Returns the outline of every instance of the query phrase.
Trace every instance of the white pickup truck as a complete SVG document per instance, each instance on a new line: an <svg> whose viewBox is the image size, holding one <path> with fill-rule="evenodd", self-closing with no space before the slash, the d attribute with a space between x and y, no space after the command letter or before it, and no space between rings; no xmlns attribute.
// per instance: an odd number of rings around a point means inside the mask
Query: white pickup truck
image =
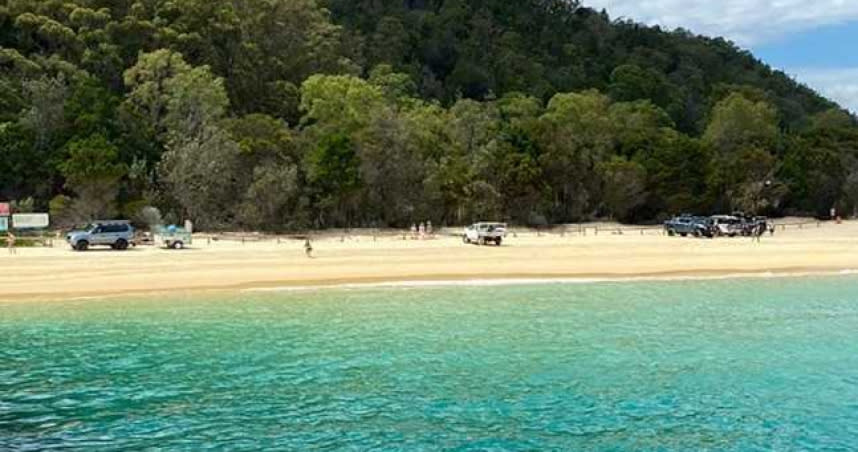
<svg viewBox="0 0 858 452"><path fill-rule="evenodd" d="M500 246L506 237L506 231L507 225L504 223L493 223L483 222L481 223L476 223L465 228L463 236L463 242L467 244L473 244L486 245L490 243Z"/></svg>

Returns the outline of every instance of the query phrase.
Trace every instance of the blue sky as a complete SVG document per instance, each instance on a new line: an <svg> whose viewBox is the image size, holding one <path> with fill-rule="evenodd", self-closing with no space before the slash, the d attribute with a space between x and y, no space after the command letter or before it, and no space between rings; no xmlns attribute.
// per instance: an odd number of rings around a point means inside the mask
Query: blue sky
<svg viewBox="0 0 858 452"><path fill-rule="evenodd" d="M606 8L613 19L622 17L649 24L672 28L681 27L696 33L711 36L723 36L750 50L768 64L783 71L854 112L858 112L858 0L733 0L584 0L585 5L598 9Z"/></svg>

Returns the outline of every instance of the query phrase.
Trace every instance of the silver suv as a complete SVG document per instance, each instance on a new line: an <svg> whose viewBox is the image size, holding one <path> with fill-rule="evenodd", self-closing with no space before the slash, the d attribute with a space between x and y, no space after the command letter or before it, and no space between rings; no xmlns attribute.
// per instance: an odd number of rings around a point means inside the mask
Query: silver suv
<svg viewBox="0 0 858 452"><path fill-rule="evenodd" d="M134 233L134 228L130 225L128 221L96 221L79 230L75 230L71 231L67 234L66 239L73 249L79 251L85 251L91 246L109 246L116 250L125 250L133 243Z"/></svg>

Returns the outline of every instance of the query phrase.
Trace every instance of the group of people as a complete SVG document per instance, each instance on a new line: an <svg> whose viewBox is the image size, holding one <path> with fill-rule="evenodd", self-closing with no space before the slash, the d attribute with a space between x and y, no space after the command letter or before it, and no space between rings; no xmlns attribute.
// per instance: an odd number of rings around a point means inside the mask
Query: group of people
<svg viewBox="0 0 858 452"><path fill-rule="evenodd" d="M411 229L412 239L416 239L423 240L430 237L434 235L433 227L431 221L423 222L419 224L412 224Z"/></svg>

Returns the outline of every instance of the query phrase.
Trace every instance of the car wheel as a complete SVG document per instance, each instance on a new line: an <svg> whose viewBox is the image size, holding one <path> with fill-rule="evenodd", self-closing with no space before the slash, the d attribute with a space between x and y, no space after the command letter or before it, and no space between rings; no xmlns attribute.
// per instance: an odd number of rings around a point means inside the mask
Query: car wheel
<svg viewBox="0 0 858 452"><path fill-rule="evenodd" d="M672 237L675 236L675 231L671 229L670 229L666 232L668 232L668 236Z"/></svg>
<svg viewBox="0 0 858 452"><path fill-rule="evenodd" d="M701 237L701 232L699 230L695 230L694 233L694 237L698 238Z"/></svg>
<svg viewBox="0 0 858 452"><path fill-rule="evenodd" d="M687 237L688 234L686 233L680 233L680 236L683 237Z"/></svg>
<svg viewBox="0 0 858 452"><path fill-rule="evenodd" d="M116 241L114 245L114 249L119 250L126 250L128 247L128 242L124 239L120 239Z"/></svg>
<svg viewBox="0 0 858 452"><path fill-rule="evenodd" d="M495 241L496 246L501 246L503 239L499 237Z"/></svg>
<svg viewBox="0 0 858 452"><path fill-rule="evenodd" d="M171 246L172 249L176 250L180 250L184 248L184 245L182 241L175 241Z"/></svg>
<svg viewBox="0 0 858 452"><path fill-rule="evenodd" d="M88 249L89 245L88 241L84 240L80 240L82 241L77 242L75 249L78 251L85 251Z"/></svg>
<svg viewBox="0 0 858 452"><path fill-rule="evenodd" d="M463 243L468 244L472 243L471 242L467 235L463 235Z"/></svg>

